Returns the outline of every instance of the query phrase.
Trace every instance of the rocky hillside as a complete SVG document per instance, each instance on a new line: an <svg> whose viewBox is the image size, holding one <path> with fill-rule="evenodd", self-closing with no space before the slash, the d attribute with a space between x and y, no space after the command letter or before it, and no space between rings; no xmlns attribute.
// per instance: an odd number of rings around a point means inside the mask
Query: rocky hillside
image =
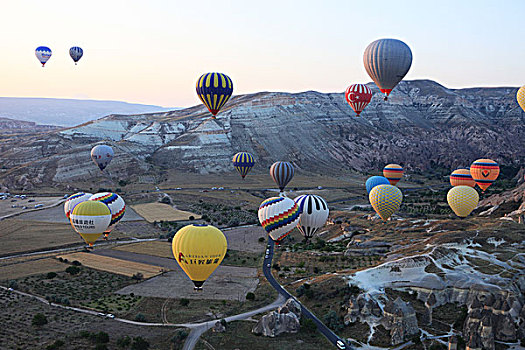
<svg viewBox="0 0 525 350"><path fill-rule="evenodd" d="M341 93L325 94L311 91L297 94L272 92L264 92L233 97L216 119L212 120L203 105L170 112L138 115L113 115L49 135L0 145L0 158L5 171L0 180L9 186L26 187L49 185L88 178L94 169L89 166L89 150L97 142L107 142L115 148L116 157L112 166L119 171L120 177L129 177L173 169L204 174L231 171L231 155L241 150L253 153L258 162L255 172L265 172L270 164L277 160L288 160L293 162L298 171L329 174L340 174L351 169L367 173L381 168L388 162L398 162L413 172L442 167L447 170L460 166L467 166L476 158L489 157L505 165L518 168L525 163L525 143L515 141L525 139L525 117L515 100L516 88L478 88L455 90L448 89L431 80L403 81L386 103L377 93L360 118L356 118ZM378 92L374 84L368 85Z"/></svg>
<svg viewBox="0 0 525 350"><path fill-rule="evenodd" d="M42 125L31 122L12 119L8 118L4 118L0 117L0 135L15 134L22 134L44 132L56 130L61 128L53 125Z"/></svg>

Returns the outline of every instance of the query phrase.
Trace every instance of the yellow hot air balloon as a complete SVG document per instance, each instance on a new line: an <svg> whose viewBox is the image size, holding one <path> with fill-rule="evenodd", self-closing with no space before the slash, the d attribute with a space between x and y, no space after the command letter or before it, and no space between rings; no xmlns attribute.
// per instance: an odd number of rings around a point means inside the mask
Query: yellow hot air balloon
<svg viewBox="0 0 525 350"><path fill-rule="evenodd" d="M476 207L479 201L479 196L477 191L473 187L465 186L456 186L450 189L447 195L447 200L449 205L456 215L463 218L469 215Z"/></svg>
<svg viewBox="0 0 525 350"><path fill-rule="evenodd" d="M389 164L383 168L383 176L387 178L391 185L396 185L401 179L403 175L404 171L403 167L397 164Z"/></svg>
<svg viewBox="0 0 525 350"><path fill-rule="evenodd" d="M402 202L403 196L400 190L396 186L383 184L384 185L377 185L370 191L369 198L371 204L374 209L381 218L386 221L389 217L399 209Z"/></svg>
<svg viewBox="0 0 525 350"><path fill-rule="evenodd" d="M524 112L525 110L525 85L518 90L517 95L517 101Z"/></svg>
<svg viewBox="0 0 525 350"><path fill-rule="evenodd" d="M471 175L470 170L466 169L456 169L451 173L450 178L450 182L453 187L456 186L466 186L475 187L476 184L474 180Z"/></svg>
<svg viewBox="0 0 525 350"><path fill-rule="evenodd" d="M216 227L209 225L197 225L193 224L184 227L177 232L172 241L172 251L175 258L178 263L195 285L195 290L202 290L202 286L205 281L221 263L227 251L227 242L223 233Z"/></svg>
<svg viewBox="0 0 525 350"><path fill-rule="evenodd" d="M70 215L70 222L73 227L90 246L103 234L110 224L111 220L111 212L107 205L101 202L87 200L76 205Z"/></svg>
<svg viewBox="0 0 525 350"><path fill-rule="evenodd" d="M500 168L498 164L494 161L490 159L477 159L470 167L470 172L474 180L482 190L484 192L497 178L500 172Z"/></svg>

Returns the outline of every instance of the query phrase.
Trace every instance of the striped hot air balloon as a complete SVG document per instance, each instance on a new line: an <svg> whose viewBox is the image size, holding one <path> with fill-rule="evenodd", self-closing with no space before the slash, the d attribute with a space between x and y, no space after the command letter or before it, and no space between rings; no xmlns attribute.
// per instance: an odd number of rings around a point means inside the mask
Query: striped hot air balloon
<svg viewBox="0 0 525 350"><path fill-rule="evenodd" d="M83 54L83 49L79 47L75 46L73 47L71 47L69 51L70 56L73 60L75 63L76 66L77 64L77 62L82 58Z"/></svg>
<svg viewBox="0 0 525 350"><path fill-rule="evenodd" d="M386 177L390 183L390 184L395 186L400 180L402 177L404 173L404 168L397 164L388 164L388 165L384 167L383 172L384 177Z"/></svg>
<svg viewBox="0 0 525 350"><path fill-rule="evenodd" d="M470 170L466 169L457 169L452 172L450 176L450 182L453 187L456 186L464 186L475 187L476 184L470 173Z"/></svg>
<svg viewBox="0 0 525 350"><path fill-rule="evenodd" d="M274 241L278 242L288 235L299 222L300 214L300 208L292 199L285 197L272 197L263 201L260 206L258 212L258 216L260 223Z"/></svg>
<svg viewBox="0 0 525 350"><path fill-rule="evenodd" d="M373 94L371 89L367 86L363 84L352 84L347 88L345 92L345 96L346 100L356 114L358 117L364 109L370 102L372 98Z"/></svg>
<svg viewBox="0 0 525 350"><path fill-rule="evenodd" d="M449 205L456 215L463 218L469 215L476 207L479 201L479 196L477 192L473 187L467 186L456 186L450 189L447 195L447 200Z"/></svg>
<svg viewBox="0 0 525 350"><path fill-rule="evenodd" d="M90 199L89 198L93 195L90 193L79 192L72 195L67 198L64 204L64 211L67 218L69 219L70 217L71 212L77 204Z"/></svg>
<svg viewBox="0 0 525 350"><path fill-rule="evenodd" d="M400 190L396 186L390 185L378 185L372 189L369 195L369 199L372 206L378 215L385 221L394 213L399 209L402 202L403 196Z"/></svg>
<svg viewBox="0 0 525 350"><path fill-rule="evenodd" d="M73 227L90 246L103 234L110 224L111 220L111 213L108 207L104 203L87 200L75 206L70 215L70 222Z"/></svg>
<svg viewBox="0 0 525 350"><path fill-rule="evenodd" d="M329 213L328 205L324 199L317 195L309 195L302 195L294 199L299 207L301 213L297 227L306 239L307 240L313 236L320 228L324 226L328 217Z"/></svg>
<svg viewBox="0 0 525 350"><path fill-rule="evenodd" d="M367 192L368 195L370 192L375 186L383 184L390 184L389 180L385 177L381 176L372 176L366 180L365 185Z"/></svg>
<svg viewBox="0 0 525 350"><path fill-rule="evenodd" d="M525 85L518 90L517 95L517 102L524 112L525 110Z"/></svg>
<svg viewBox="0 0 525 350"><path fill-rule="evenodd" d="M104 232L106 236L113 230L116 225L123 217L125 213L126 207L125 203L121 196L115 193L105 192L92 195L89 200L102 202L107 205L110 210L111 214L111 221L109 226Z"/></svg>
<svg viewBox="0 0 525 350"><path fill-rule="evenodd" d="M35 51L35 55L42 65L42 67L44 67L47 61L51 58L52 54L52 52L50 48L45 46L38 46Z"/></svg>
<svg viewBox="0 0 525 350"><path fill-rule="evenodd" d="M240 174L244 180L245 177L253 167L255 164L255 160L253 156L249 153L247 152L240 152L236 154L233 157L232 161L235 168Z"/></svg>
<svg viewBox="0 0 525 350"><path fill-rule="evenodd" d="M278 161L273 164L270 169L270 174L275 182L278 186L281 192L282 192L288 183L290 182L294 175L294 168L292 164L288 162Z"/></svg>
<svg viewBox="0 0 525 350"><path fill-rule="evenodd" d="M498 163L490 159L477 159L470 167L470 172L473 178L477 185L481 188L483 192L496 180L499 174L500 170Z"/></svg>
<svg viewBox="0 0 525 350"><path fill-rule="evenodd" d="M213 72L215 73L208 73L204 74L197 80L196 87L196 91L199 98L211 113L214 120L215 117L230 98L233 92L233 84L231 79L226 74Z"/></svg>

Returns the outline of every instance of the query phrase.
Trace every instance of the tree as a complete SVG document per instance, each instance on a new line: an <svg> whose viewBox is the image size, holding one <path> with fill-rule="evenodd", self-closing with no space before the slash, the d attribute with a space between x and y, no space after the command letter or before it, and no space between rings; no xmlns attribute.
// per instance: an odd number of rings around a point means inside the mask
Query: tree
<svg viewBox="0 0 525 350"><path fill-rule="evenodd" d="M64 271L70 274L71 275L76 275L80 272L80 268L76 266L70 266Z"/></svg>
<svg viewBox="0 0 525 350"><path fill-rule="evenodd" d="M143 338L139 336L134 338L133 341L131 348L133 350L148 350L150 345L148 341Z"/></svg>
<svg viewBox="0 0 525 350"><path fill-rule="evenodd" d="M313 334L317 331L317 327L315 323L312 319L303 317L300 322L301 326L301 329L305 331L305 332L309 334Z"/></svg>
<svg viewBox="0 0 525 350"><path fill-rule="evenodd" d="M183 298L181 298L179 302L180 305L183 306L188 306L190 302L189 299Z"/></svg>
<svg viewBox="0 0 525 350"><path fill-rule="evenodd" d="M54 343L47 346L46 347L45 349L48 350L54 350L58 349L64 345L65 344L64 341L60 340L55 340L55 342Z"/></svg>
<svg viewBox="0 0 525 350"><path fill-rule="evenodd" d="M143 274L139 272L135 273L132 277L132 279L140 281L141 280L144 278Z"/></svg>
<svg viewBox="0 0 525 350"><path fill-rule="evenodd" d="M246 299L249 300L253 300L251 301L255 300L255 294L252 292L248 292L246 295Z"/></svg>
<svg viewBox="0 0 525 350"><path fill-rule="evenodd" d="M131 338L128 336L123 336L125 337L120 337L116 342L117 346L121 348L128 348L131 343Z"/></svg>
<svg viewBox="0 0 525 350"><path fill-rule="evenodd" d="M41 313L37 313L33 318L32 321L32 325L35 326L42 326L48 323L48 321L45 315Z"/></svg>
<svg viewBox="0 0 525 350"><path fill-rule="evenodd" d="M140 322L144 322L146 321L146 317L141 313L138 313L135 317L135 321Z"/></svg>
<svg viewBox="0 0 525 350"><path fill-rule="evenodd" d="M106 333L102 331L100 331L100 332L96 334L96 340L95 338L96 343L108 343L109 341L109 335Z"/></svg>
<svg viewBox="0 0 525 350"><path fill-rule="evenodd" d="M46 279L52 279L56 277L57 275L57 273L53 272L49 272L46 277L48 278Z"/></svg>

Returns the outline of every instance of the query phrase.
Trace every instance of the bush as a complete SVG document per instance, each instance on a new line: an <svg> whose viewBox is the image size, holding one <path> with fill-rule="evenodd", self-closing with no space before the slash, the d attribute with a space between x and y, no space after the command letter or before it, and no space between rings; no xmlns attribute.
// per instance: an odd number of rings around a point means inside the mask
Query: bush
<svg viewBox="0 0 525 350"><path fill-rule="evenodd" d="M82 265L81 262L77 261L79 260L74 260L73 262L72 260L72 265L76 266L80 266Z"/></svg>
<svg viewBox="0 0 525 350"><path fill-rule="evenodd" d="M189 299L183 298L181 300L180 298L179 304L182 306L188 306L190 302Z"/></svg>
<svg viewBox="0 0 525 350"><path fill-rule="evenodd" d="M80 268L76 266L68 266L70 267L66 268L65 272L69 273L71 275L76 275L80 272Z"/></svg>
<svg viewBox="0 0 525 350"><path fill-rule="evenodd" d="M316 330L317 332L317 327L315 323L312 319L304 317L302 317L300 322L301 328L305 332L309 334L315 334Z"/></svg>
<svg viewBox="0 0 525 350"><path fill-rule="evenodd" d="M128 348L131 343L131 338L128 336L123 336L125 337L121 337L116 341L116 345L121 348Z"/></svg>
<svg viewBox="0 0 525 350"><path fill-rule="evenodd" d="M18 284L16 280L9 280L8 285L9 288L17 289L18 288Z"/></svg>
<svg viewBox="0 0 525 350"><path fill-rule="evenodd" d="M261 237L257 240L260 242L264 242L265 240L265 238L263 237Z"/></svg>
<svg viewBox="0 0 525 350"><path fill-rule="evenodd" d="M88 338L92 335L91 334L89 331L83 330L81 330L79 334L81 338Z"/></svg>
<svg viewBox="0 0 525 350"><path fill-rule="evenodd" d="M33 318L32 321L32 325L35 326L42 326L48 323L48 321L45 315L41 313L37 313Z"/></svg>
<svg viewBox="0 0 525 350"><path fill-rule="evenodd" d="M132 276L132 279L139 281L143 279L144 277L142 273L138 272L136 273Z"/></svg>
<svg viewBox="0 0 525 350"><path fill-rule="evenodd" d="M276 263L274 263L272 267L273 267L273 269L277 270L275 271L280 271L280 266Z"/></svg>
<svg viewBox="0 0 525 350"><path fill-rule="evenodd" d="M105 345L107 344L98 343L97 345L96 343L95 350L108 350L107 346Z"/></svg>
<svg viewBox="0 0 525 350"><path fill-rule="evenodd" d="M246 299L249 300L253 300L251 301L255 300L255 294L252 292L248 292L246 295Z"/></svg>
<svg viewBox="0 0 525 350"><path fill-rule="evenodd" d="M54 350L58 349L64 345L65 344L64 341L60 340L56 340L54 343L47 346L46 347L45 349L48 350Z"/></svg>
<svg viewBox="0 0 525 350"><path fill-rule="evenodd" d="M176 334L171 338L171 342L176 345L181 345L186 338L187 338L188 334L186 331L182 330L178 330Z"/></svg>
<svg viewBox="0 0 525 350"><path fill-rule="evenodd" d="M138 313L135 317L135 321L140 322L144 322L146 321L146 317L141 313Z"/></svg>
<svg viewBox="0 0 525 350"><path fill-rule="evenodd" d="M150 345L148 341L141 337L135 337L133 340L133 342L131 348L133 350L148 350Z"/></svg>
<svg viewBox="0 0 525 350"><path fill-rule="evenodd" d="M57 273L53 272L49 272L46 277L48 278L46 279L52 279L56 277L57 275Z"/></svg>
<svg viewBox="0 0 525 350"><path fill-rule="evenodd" d="M95 340L96 342L97 343L102 344L110 342L109 341L109 335L106 333L102 331L98 333L97 332Z"/></svg>
<svg viewBox="0 0 525 350"><path fill-rule="evenodd" d="M189 220L193 221L194 219L195 221L195 217L193 216L189 216Z"/></svg>

